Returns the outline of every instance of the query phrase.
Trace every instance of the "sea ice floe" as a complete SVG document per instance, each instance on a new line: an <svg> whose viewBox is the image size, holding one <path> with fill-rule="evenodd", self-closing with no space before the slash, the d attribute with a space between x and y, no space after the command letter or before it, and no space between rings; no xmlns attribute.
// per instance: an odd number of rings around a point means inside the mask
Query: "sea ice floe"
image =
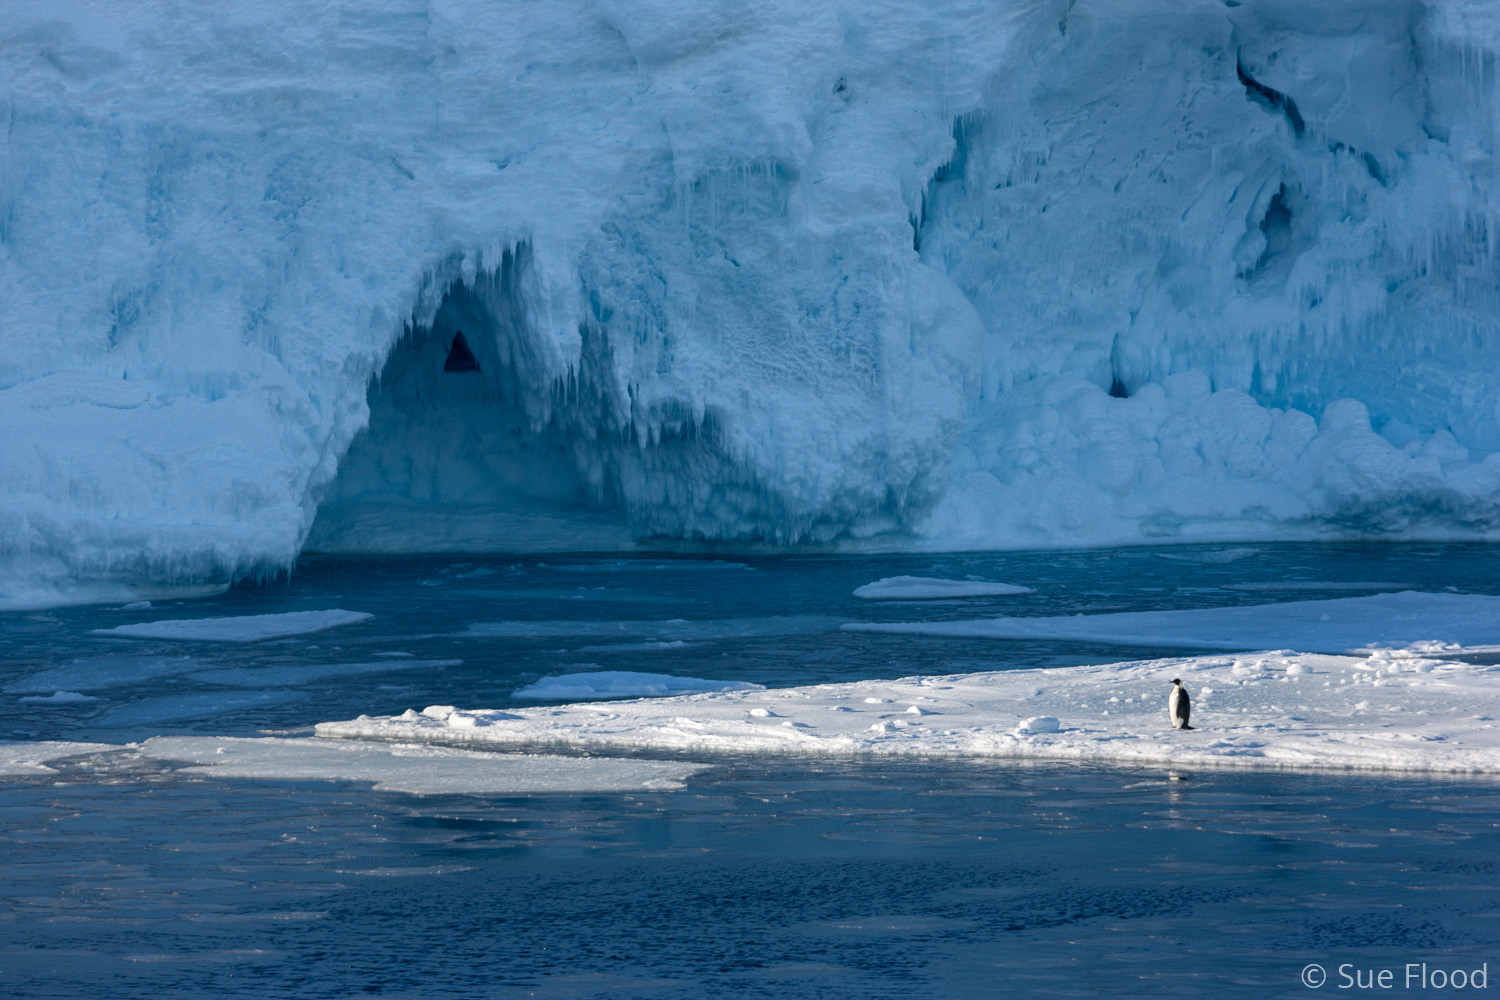
<svg viewBox="0 0 1500 1000"><path fill-rule="evenodd" d="M1403 593L1239 607L1022 618L1000 616L968 620L845 624L844 630L914 634L942 637L1070 639L1119 645L1247 650L1287 647L1309 652L1360 653L1384 646L1430 649L1434 643L1446 652L1500 650L1500 596L1408 592Z"/></svg>
<svg viewBox="0 0 1500 1000"><path fill-rule="evenodd" d="M330 609L247 616L165 620L92 630L92 634L118 637L231 642L251 642L311 633L366 620L374 616L367 613Z"/></svg>
<svg viewBox="0 0 1500 1000"><path fill-rule="evenodd" d="M678 619L651 621L608 621L586 620L544 621L502 621L477 623L470 626L463 635L477 637L591 638L607 637L638 638L657 640L707 640L790 636L836 631L846 619L811 615L694 620Z"/></svg>
<svg viewBox="0 0 1500 1000"><path fill-rule="evenodd" d="M1197 563L1209 565L1216 564L1225 564L1258 554L1260 550L1255 548L1241 547L1230 548L1200 552L1172 553L1155 553L1160 558L1177 561Z"/></svg>
<svg viewBox="0 0 1500 1000"><path fill-rule="evenodd" d="M762 685L738 681L708 679L629 671L596 671L547 677L515 691L512 698L535 700L589 699L633 697L656 697L715 691L762 690Z"/></svg>
<svg viewBox="0 0 1500 1000"><path fill-rule="evenodd" d="M18 700L23 703L44 704L78 704L95 702L102 699L73 691L59 690L50 695L35 695L23 696Z"/></svg>
<svg viewBox="0 0 1500 1000"><path fill-rule="evenodd" d="M866 599L902 599L911 600L1022 595L1034 593L1034 589L1010 584L975 580L960 580L912 576L898 576L881 579L853 590L854 596Z"/></svg>
<svg viewBox="0 0 1500 1000"><path fill-rule="evenodd" d="M1017 757L1150 764L1379 769L1500 774L1500 704L1500 668L1430 660L1428 673L1384 673L1391 660L1280 651L1241 657L1217 655L1087 666L922 677L506 710L466 709L463 730L445 724L443 712L319 723L318 736L476 744L568 744L599 750L654 747L710 752L791 752L803 754ZM1194 696L1194 731L1173 730L1166 712L1173 678L1181 678Z"/></svg>
<svg viewBox="0 0 1500 1000"><path fill-rule="evenodd" d="M189 673L201 666L201 661L191 657L151 657L120 655L106 655L75 660L69 664L41 671L6 685L5 693L36 694L60 690L90 691L131 685L155 678Z"/></svg>
<svg viewBox="0 0 1500 1000"><path fill-rule="evenodd" d="M211 777L292 780L372 781L376 790L426 794L530 794L550 792L596 792L675 788L706 765L687 762L482 752L445 748L277 738L161 737L146 741L138 750L143 756L190 764L186 771Z"/></svg>
<svg viewBox="0 0 1500 1000"><path fill-rule="evenodd" d="M462 659L408 659L404 658L362 662L274 666L253 668L229 668L201 671L189 675L191 679L199 682L231 687L260 689L303 685L327 678L372 673L385 673L418 670L437 670L463 664Z"/></svg>
<svg viewBox="0 0 1500 1000"><path fill-rule="evenodd" d="M99 727L120 728L157 725L164 723L214 717L250 708L262 708L282 704L306 697L304 692L292 690L200 692L160 696L111 708L93 723Z"/></svg>
<svg viewBox="0 0 1500 1000"><path fill-rule="evenodd" d="M0 775L33 775L54 773L56 769L48 765L59 760L100 752L113 751L120 748L111 745L80 742L43 741L39 742L0 742Z"/></svg>
<svg viewBox="0 0 1500 1000"><path fill-rule="evenodd" d="M1295 580L1291 581L1253 582L1233 583L1222 585L1222 589L1234 591L1271 593L1303 591L1334 592L1341 591L1400 591L1412 589L1408 584L1372 581L1331 581Z"/></svg>

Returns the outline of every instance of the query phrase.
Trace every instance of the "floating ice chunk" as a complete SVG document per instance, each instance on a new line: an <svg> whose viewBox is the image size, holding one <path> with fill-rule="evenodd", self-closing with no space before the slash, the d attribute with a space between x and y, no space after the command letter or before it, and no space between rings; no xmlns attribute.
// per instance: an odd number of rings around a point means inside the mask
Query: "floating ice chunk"
<svg viewBox="0 0 1500 1000"><path fill-rule="evenodd" d="M1254 548L1240 547L1194 553L1155 553L1160 558L1177 561L1207 564L1225 564L1258 554L1260 550Z"/></svg>
<svg viewBox="0 0 1500 1000"><path fill-rule="evenodd" d="M962 580L909 576L897 576L882 579L862 586L853 591L854 596L866 599L928 599L1017 595L1034 593L1034 589L1009 584L974 580Z"/></svg>
<svg viewBox="0 0 1500 1000"><path fill-rule="evenodd" d="M197 672L189 675L190 679L204 683L243 688L264 688L297 686L328 678L371 673L384 673L413 670L436 670L463 664L462 659L438 659L428 660L408 659L386 660L348 663L293 665L252 668L229 668Z"/></svg>
<svg viewBox="0 0 1500 1000"><path fill-rule="evenodd" d="M450 728L470 729L474 728L478 725L478 721L474 716L461 711L456 711L449 714L445 721Z"/></svg>
<svg viewBox="0 0 1500 1000"><path fill-rule="evenodd" d="M6 686L6 693L39 693L60 690L90 691L132 685L155 678L190 673L201 665L199 660L191 657L149 657L118 655L107 655L76 660L65 666L48 669L21 679Z"/></svg>
<svg viewBox="0 0 1500 1000"><path fill-rule="evenodd" d="M1027 733L1054 733L1059 732L1061 727L1060 722L1056 717L1048 716L1040 716L1023 719L1016 727L1018 732Z"/></svg>
<svg viewBox="0 0 1500 1000"><path fill-rule="evenodd" d="M584 673L574 673L544 678L513 693L513 698L533 700L591 699L670 696L702 692L763 690L763 686L747 682L718 680L629 671L599 671Z"/></svg>
<svg viewBox="0 0 1500 1000"><path fill-rule="evenodd" d="M685 558L664 561L624 559L604 563L592 562L581 564L538 564L537 569L561 572L612 573L650 573L737 570L754 570L749 564L728 561Z"/></svg>
<svg viewBox="0 0 1500 1000"><path fill-rule="evenodd" d="M338 609L247 616L167 620L91 630L94 635L185 640L236 642L252 642L295 635L308 634L369 619L374 615Z"/></svg>
<svg viewBox="0 0 1500 1000"><path fill-rule="evenodd" d="M37 695L22 696L19 701L23 703L48 704L68 704L89 703L102 700L79 692L64 690L59 690L50 695L45 696Z"/></svg>
<svg viewBox="0 0 1500 1000"><path fill-rule="evenodd" d="M110 709L93 724L98 726L119 728L154 725L162 723L216 717L248 709L275 706L305 697L304 693L296 691L271 690L256 691L206 692L156 697Z"/></svg>
<svg viewBox="0 0 1500 1000"><path fill-rule="evenodd" d="M934 622L850 623L844 630L969 637L1070 639L1129 645L1249 650L1291 648L1306 652L1363 653L1381 645L1411 646L1425 642L1449 643L1445 650L1500 651L1500 596L1407 592L1402 593L1242 607L1025 618L1003 616L962 621Z"/></svg>
<svg viewBox="0 0 1500 1000"><path fill-rule="evenodd" d="M77 742L44 741L40 742L0 742L0 775L54 774L55 769L47 765L55 761L88 754L118 750L119 747L107 744Z"/></svg>
<svg viewBox="0 0 1500 1000"><path fill-rule="evenodd" d="M421 715L441 722L445 720L457 710L455 706L449 705L432 705L423 709Z"/></svg>
<svg viewBox="0 0 1500 1000"><path fill-rule="evenodd" d="M1279 581L1275 582L1256 582L1234 583L1222 585L1221 589L1248 592L1335 591L1399 591L1411 589L1409 584L1383 582L1361 581Z"/></svg>
<svg viewBox="0 0 1500 1000"><path fill-rule="evenodd" d="M533 754L507 754L440 748L307 739L200 737L161 737L145 741L139 752L148 757L191 764L187 772L216 777L292 780L372 781L377 790L425 794L530 794L534 793L623 791L640 788L671 789L705 766L697 763L567 757Z"/></svg>
<svg viewBox="0 0 1500 1000"><path fill-rule="evenodd" d="M835 631L845 619L822 616L776 616L772 617L698 620L675 619L662 621L599 621L595 620L541 621L506 621L475 623L466 630L465 635L480 637L534 637L538 638L603 637L641 638L665 641L771 637L812 634Z"/></svg>

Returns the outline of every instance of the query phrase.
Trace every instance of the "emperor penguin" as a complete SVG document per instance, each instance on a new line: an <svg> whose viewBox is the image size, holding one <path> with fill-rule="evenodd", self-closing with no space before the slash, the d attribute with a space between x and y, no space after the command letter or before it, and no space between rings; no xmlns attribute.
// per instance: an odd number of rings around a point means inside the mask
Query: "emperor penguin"
<svg viewBox="0 0 1500 1000"><path fill-rule="evenodd" d="M1175 679L1171 682L1174 686L1169 698L1168 707L1169 715L1173 728L1188 730L1195 729L1189 723L1191 704L1189 696L1180 679Z"/></svg>

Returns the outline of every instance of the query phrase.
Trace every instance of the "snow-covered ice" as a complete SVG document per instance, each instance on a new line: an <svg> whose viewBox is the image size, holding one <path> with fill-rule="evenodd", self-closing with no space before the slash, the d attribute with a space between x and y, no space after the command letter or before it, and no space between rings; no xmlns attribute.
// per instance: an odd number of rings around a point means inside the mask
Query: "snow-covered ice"
<svg viewBox="0 0 1500 1000"><path fill-rule="evenodd" d="M652 673L625 671L596 671L547 677L513 692L512 697L531 700L590 699L677 695L715 691L748 690L763 690L763 685L737 681L726 681Z"/></svg>
<svg viewBox="0 0 1500 1000"><path fill-rule="evenodd" d="M253 778L273 780L372 781L376 790L426 794L506 795L674 789L704 765L685 762L482 752L424 746L344 743L307 739L203 737L159 737L145 741L136 752L147 757L191 764L185 771L217 778Z"/></svg>
<svg viewBox="0 0 1500 1000"><path fill-rule="evenodd" d="M340 551L629 548L639 539L989 549L1193 540L1494 536L1500 519L1500 313L1493 248L1500 225L1495 113L1500 24L1477 0L1225 4L1206 0L940 0L916 5L780 0L745 5L567 0L551 3L148 4L102 0L84 5L11 3L0 26L0 87L9 108L0 155L0 608L211 593L239 578L288 569L303 546ZM447 364L460 331L470 364Z"/></svg>
<svg viewBox="0 0 1500 1000"><path fill-rule="evenodd" d="M1394 647L1453 652L1500 651L1500 596L1441 594L1408 591L1394 594L1252 606L1026 618L999 616L972 620L845 624L844 630L955 637L1071 639L1130 646L1179 647L1236 650L1288 648L1312 652L1351 653Z"/></svg>
<svg viewBox="0 0 1500 1000"><path fill-rule="evenodd" d="M931 599L1020 595L1034 593L1033 589L1016 585L978 580L963 580L910 576L898 576L881 579L853 590L854 596L866 599Z"/></svg>
<svg viewBox="0 0 1500 1000"><path fill-rule="evenodd" d="M918 755L1035 758L1139 764L1255 766L1500 773L1500 669L1381 651L1367 658L1276 652L1237 657L1209 656L1051 669L931 676L568 706L495 710L472 709L319 723L319 737L483 744L573 745L595 749L657 747L706 752L780 752L811 755ZM1194 732L1172 730L1166 708L1172 678L1182 678L1194 699Z"/></svg>
<svg viewBox="0 0 1500 1000"><path fill-rule="evenodd" d="M370 619L373 614L332 609L230 617L164 620L93 630L92 634L104 636L226 642L252 642L317 632Z"/></svg>

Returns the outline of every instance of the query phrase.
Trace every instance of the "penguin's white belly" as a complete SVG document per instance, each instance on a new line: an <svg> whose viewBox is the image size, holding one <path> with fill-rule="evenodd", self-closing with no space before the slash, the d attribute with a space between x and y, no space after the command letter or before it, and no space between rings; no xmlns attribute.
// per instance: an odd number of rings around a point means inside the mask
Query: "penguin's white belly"
<svg viewBox="0 0 1500 1000"><path fill-rule="evenodd" d="M1174 687L1169 697L1169 716L1174 728L1182 728L1187 721L1182 710L1182 690L1178 687Z"/></svg>

